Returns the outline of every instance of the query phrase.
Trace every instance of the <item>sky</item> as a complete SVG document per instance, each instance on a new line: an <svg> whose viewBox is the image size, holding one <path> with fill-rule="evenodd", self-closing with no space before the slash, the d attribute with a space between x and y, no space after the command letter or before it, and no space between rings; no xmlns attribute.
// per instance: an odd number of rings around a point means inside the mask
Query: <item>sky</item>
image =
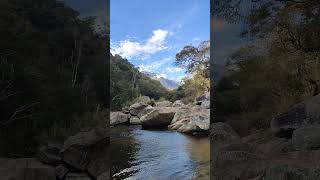
<svg viewBox="0 0 320 180"><path fill-rule="evenodd" d="M175 54L185 46L191 44L197 46L201 41L210 39L210 31L209 0L110 0L111 36L111 42L113 50L123 54L131 63L143 70L153 72L158 74L158 76L163 76L178 81L185 76L184 70L174 65ZM218 64L223 65L231 54L243 45L247 43L245 39L240 38L239 35L245 26L239 23L235 24L231 24L222 19L214 16L211 20L211 60ZM63 0L71 7L80 12L80 16L96 16L103 21L106 21L109 8L109 5L106 0Z"/></svg>
<svg viewBox="0 0 320 180"><path fill-rule="evenodd" d="M200 42L205 41L210 39L210 21L209 0L119 0L111 0L110 4L111 52L113 55L118 54L127 59L141 71L145 71L157 74L158 77L163 77L180 82L181 79L186 76L185 69L175 66L175 56L184 46L189 45L198 46Z"/></svg>

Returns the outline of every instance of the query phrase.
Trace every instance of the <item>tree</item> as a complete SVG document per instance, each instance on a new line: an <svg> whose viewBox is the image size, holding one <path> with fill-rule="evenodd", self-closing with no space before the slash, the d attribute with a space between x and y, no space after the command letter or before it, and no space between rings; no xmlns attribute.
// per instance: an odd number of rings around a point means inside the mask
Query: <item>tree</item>
<svg viewBox="0 0 320 180"><path fill-rule="evenodd" d="M202 71L205 76L209 78L209 71L210 51L210 42L208 41L203 41L198 47L194 47L189 45L184 47L181 51L176 54L176 64L179 66L186 68L188 73L193 73L197 71Z"/></svg>

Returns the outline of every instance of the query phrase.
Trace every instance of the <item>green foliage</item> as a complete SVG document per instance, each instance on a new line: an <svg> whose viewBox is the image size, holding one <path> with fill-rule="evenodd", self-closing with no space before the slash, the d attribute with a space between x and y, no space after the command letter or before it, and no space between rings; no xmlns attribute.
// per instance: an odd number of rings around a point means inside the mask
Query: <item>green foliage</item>
<svg viewBox="0 0 320 180"><path fill-rule="evenodd" d="M82 116L84 112L91 112L99 105L107 108L107 73L106 48L105 44L109 37L97 33L93 27L94 17L80 18L78 13L69 7L65 6L62 2L54 0L14 0L10 1L1 1L0 41L0 146L3 154L32 152L32 150L43 137L53 138L58 137L64 137L78 130L82 126L77 123L82 123L76 118ZM100 125L94 120L88 118L86 123Z"/></svg>
<svg viewBox="0 0 320 180"><path fill-rule="evenodd" d="M194 47L189 45L184 47L181 51L176 54L176 64L183 67L187 68L187 72L192 73L202 71L208 79L209 75L209 69L210 49L210 45L209 41L203 41L198 47Z"/></svg>
<svg viewBox="0 0 320 180"><path fill-rule="evenodd" d="M240 0L235 0L227 1L217 0L211 10L214 11L216 16L222 16L227 20L233 22L241 20L248 25L242 34L259 40L263 44L256 41L250 46L246 46L239 49L236 53L231 56L231 60L228 65L230 70L232 71L231 75L223 79L215 88L215 104L217 120L233 122L235 128L250 131L250 129L264 129L269 128L269 123L273 116L277 114L285 111L294 104L309 97L320 93L320 48L319 44L320 36L319 32L320 26L320 21L319 2L315 0L287 1L264 1L260 0L252 2L249 13L245 14L240 9L246 6L248 2Z"/></svg>
<svg viewBox="0 0 320 180"><path fill-rule="evenodd" d="M156 100L162 97L164 97L167 92L166 88L163 87L159 81L151 79L148 75L142 73L136 68L127 60L123 58L118 55L111 55L110 60L110 67L111 65L110 72L110 90L111 110L121 110L122 107L130 105L135 102L140 101L144 101L147 99L143 99L143 96L147 96L152 99Z"/></svg>

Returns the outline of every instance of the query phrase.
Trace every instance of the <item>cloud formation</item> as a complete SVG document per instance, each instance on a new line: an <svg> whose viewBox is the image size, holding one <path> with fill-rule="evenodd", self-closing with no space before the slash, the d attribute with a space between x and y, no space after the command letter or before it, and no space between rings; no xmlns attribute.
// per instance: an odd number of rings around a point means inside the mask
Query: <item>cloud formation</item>
<svg viewBox="0 0 320 180"><path fill-rule="evenodd" d="M128 39L120 42L119 45L117 45L111 48L111 53L114 54L118 54L123 57L126 58L130 58L140 56L147 56L158 52L164 50L168 48L165 43L167 38L168 38L169 32L169 31L161 29L158 29L153 31L153 35L143 43L137 41L129 40Z"/></svg>
<svg viewBox="0 0 320 180"><path fill-rule="evenodd" d="M179 67L167 67L166 70L171 73L174 73L183 71L183 69Z"/></svg>

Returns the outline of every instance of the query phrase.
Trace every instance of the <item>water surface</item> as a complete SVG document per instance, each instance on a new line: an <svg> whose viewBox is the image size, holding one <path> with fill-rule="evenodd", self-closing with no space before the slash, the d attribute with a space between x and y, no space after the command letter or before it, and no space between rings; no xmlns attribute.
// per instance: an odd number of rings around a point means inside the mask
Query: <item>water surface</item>
<svg viewBox="0 0 320 180"><path fill-rule="evenodd" d="M143 179L154 180L180 180L188 180L195 179L200 180L205 179L209 179L209 172L210 148L208 137L197 138L174 131L162 130L141 130L140 126L117 126L112 128L111 129L111 153L112 167L111 169L112 179L143 180Z"/></svg>

